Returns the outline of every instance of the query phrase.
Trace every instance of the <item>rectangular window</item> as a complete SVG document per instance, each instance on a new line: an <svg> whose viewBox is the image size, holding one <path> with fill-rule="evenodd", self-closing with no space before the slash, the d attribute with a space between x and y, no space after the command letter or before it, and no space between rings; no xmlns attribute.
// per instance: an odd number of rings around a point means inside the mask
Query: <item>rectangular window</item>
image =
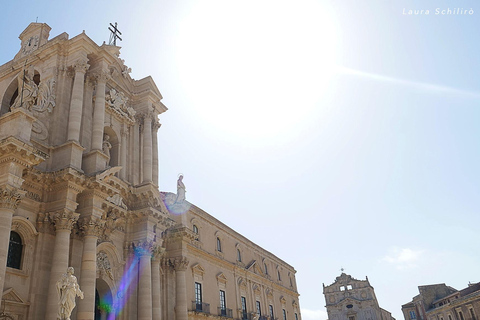
<svg viewBox="0 0 480 320"><path fill-rule="evenodd" d="M195 293L196 309L198 310L202 310L202 286L200 283L196 282L195 283Z"/></svg>
<svg viewBox="0 0 480 320"><path fill-rule="evenodd" d="M448 316L449 320L452 320L452 316L449 314Z"/></svg>
<svg viewBox="0 0 480 320"><path fill-rule="evenodd" d="M460 319L460 320L464 320L464 317L462 312L461 311L457 312L459 313Z"/></svg>
<svg viewBox="0 0 480 320"><path fill-rule="evenodd" d="M353 316L349 316L349 320L355 320L355 317Z"/></svg>
<svg viewBox="0 0 480 320"><path fill-rule="evenodd" d="M261 313L261 308L260 303L261 302L257 301L256 302L257 315L259 316L263 315Z"/></svg>
<svg viewBox="0 0 480 320"><path fill-rule="evenodd" d="M409 312L410 316L410 319L416 319L416 316L415 311L411 311Z"/></svg>
<svg viewBox="0 0 480 320"><path fill-rule="evenodd" d="M298 316L296 312L295 315L295 320L298 320Z"/></svg>
<svg viewBox="0 0 480 320"><path fill-rule="evenodd" d="M273 306L271 305L269 305L269 310L270 316L273 320L274 317L274 315Z"/></svg>
<svg viewBox="0 0 480 320"><path fill-rule="evenodd" d="M283 315L283 320L287 320L286 311L285 309L282 309Z"/></svg>
<svg viewBox="0 0 480 320"><path fill-rule="evenodd" d="M221 314L222 316L226 316L226 304L225 291L221 290L220 291L220 302Z"/></svg>
<svg viewBox="0 0 480 320"><path fill-rule="evenodd" d="M345 291L345 286L340 286L340 291Z"/></svg>
<svg viewBox="0 0 480 320"><path fill-rule="evenodd" d="M242 296L241 298L242 314L242 319L247 319L247 311L246 302L246 298Z"/></svg>
<svg viewBox="0 0 480 320"><path fill-rule="evenodd" d="M471 316L472 320L475 320L476 319L473 308L471 308L469 309Z"/></svg>

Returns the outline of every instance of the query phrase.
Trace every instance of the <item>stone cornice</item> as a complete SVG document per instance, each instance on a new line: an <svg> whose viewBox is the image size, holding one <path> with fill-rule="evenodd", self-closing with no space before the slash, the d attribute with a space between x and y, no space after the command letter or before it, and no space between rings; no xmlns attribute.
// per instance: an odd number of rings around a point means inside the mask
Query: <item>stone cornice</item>
<svg viewBox="0 0 480 320"><path fill-rule="evenodd" d="M25 167L29 167L37 165L43 161L48 158L48 155L42 152L31 145L24 142L12 136L10 136L0 141L0 163L10 162L9 161L17 163Z"/></svg>
<svg viewBox="0 0 480 320"><path fill-rule="evenodd" d="M178 227L166 230L165 233L164 239L165 243L172 243L180 241L185 241L190 243L195 240L196 236L196 235L193 231L188 228L184 226L180 226L182 227Z"/></svg>

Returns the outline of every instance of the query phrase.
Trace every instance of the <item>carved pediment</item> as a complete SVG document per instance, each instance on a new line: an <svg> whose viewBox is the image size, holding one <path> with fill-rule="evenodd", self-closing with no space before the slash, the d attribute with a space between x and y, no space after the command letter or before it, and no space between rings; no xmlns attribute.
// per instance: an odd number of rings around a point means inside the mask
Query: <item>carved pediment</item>
<svg viewBox="0 0 480 320"><path fill-rule="evenodd" d="M13 288L9 288L3 292L2 300L19 304L26 304L26 303Z"/></svg>
<svg viewBox="0 0 480 320"><path fill-rule="evenodd" d="M195 264L191 267L192 269L193 274L197 274L198 275L203 276L205 272L205 270L201 265L197 263L198 264Z"/></svg>
<svg viewBox="0 0 480 320"><path fill-rule="evenodd" d="M216 277L218 282L221 283L226 284L227 280L226 275L225 277L224 273L220 272L222 273L219 273Z"/></svg>

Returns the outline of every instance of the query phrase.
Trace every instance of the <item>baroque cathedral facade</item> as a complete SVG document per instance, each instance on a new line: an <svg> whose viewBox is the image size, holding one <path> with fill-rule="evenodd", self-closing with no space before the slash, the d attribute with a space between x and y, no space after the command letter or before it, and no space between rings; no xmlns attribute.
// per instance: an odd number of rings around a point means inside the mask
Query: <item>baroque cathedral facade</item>
<svg viewBox="0 0 480 320"><path fill-rule="evenodd" d="M325 297L328 316L328 320L396 320L392 316L390 312L380 307L375 294L374 289L371 285L367 276L366 280L358 280L349 275L345 274L342 269L341 275L335 278L335 282L327 286L323 285L323 292Z"/></svg>
<svg viewBox="0 0 480 320"><path fill-rule="evenodd" d="M31 23L20 35L20 49L13 59L0 67L0 287L3 291L0 308L0 319L26 320L57 319L59 312L58 282L72 266L84 298L76 298L76 305L71 314L71 320L103 319L140 320L158 319L171 320L204 319L301 319L294 268L183 198L181 177L177 194L158 191L158 143L159 115L168 110L161 101L163 97L150 76L136 81L129 76L130 70L119 56L120 48L114 45L97 45L84 32L70 39L66 32L50 39L50 27L44 23Z"/></svg>

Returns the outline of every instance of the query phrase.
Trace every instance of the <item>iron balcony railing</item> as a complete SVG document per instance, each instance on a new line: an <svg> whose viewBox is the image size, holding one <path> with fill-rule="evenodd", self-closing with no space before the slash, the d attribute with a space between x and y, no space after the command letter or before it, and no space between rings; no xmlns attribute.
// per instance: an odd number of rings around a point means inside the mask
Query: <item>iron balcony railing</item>
<svg viewBox="0 0 480 320"><path fill-rule="evenodd" d="M226 308L224 308L218 307L218 315L223 317L232 318L233 318L233 313L232 309Z"/></svg>
<svg viewBox="0 0 480 320"><path fill-rule="evenodd" d="M210 305L207 303L202 302L192 301L192 310L198 312L206 313L210 313Z"/></svg>

